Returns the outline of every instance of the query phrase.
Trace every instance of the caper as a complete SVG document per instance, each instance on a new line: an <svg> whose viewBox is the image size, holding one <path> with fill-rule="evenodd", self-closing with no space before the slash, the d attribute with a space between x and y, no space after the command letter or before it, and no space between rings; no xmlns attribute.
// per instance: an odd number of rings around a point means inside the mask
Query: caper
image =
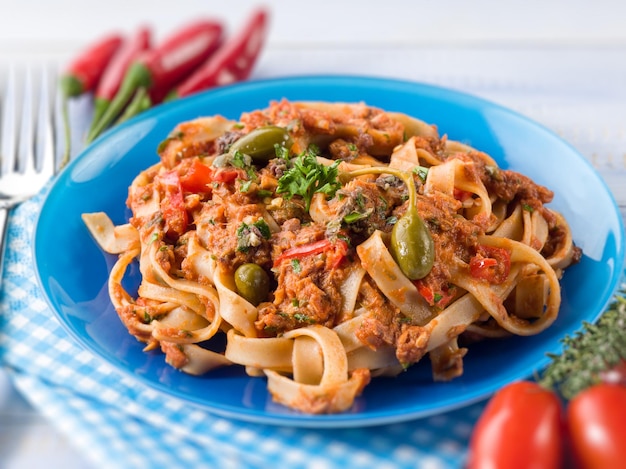
<svg viewBox="0 0 626 469"><path fill-rule="evenodd" d="M429 273L433 266L434 260L434 244L429 231L416 209L412 207L399 219L392 230L391 239L391 253L402 271L409 279L414 280L420 279L424 277Z"/></svg>
<svg viewBox="0 0 626 469"><path fill-rule="evenodd" d="M435 253L434 243L431 234L418 212L416 207L417 193L413 176L410 172L388 167L369 167L350 171L339 176L345 182L351 178L367 174L391 174L403 180L409 192L409 207L407 211L394 225L391 236L391 253L403 273L411 280L417 280L426 276L433 268Z"/></svg>
<svg viewBox="0 0 626 469"><path fill-rule="evenodd" d="M269 292L270 282L269 276L263 268L256 264L252 263L246 263L237 268L234 276L236 288L241 296L252 304L256 306L267 298Z"/></svg>
<svg viewBox="0 0 626 469"><path fill-rule="evenodd" d="M229 151L232 153L238 151L248 155L256 162L266 162L275 157L275 144L289 148L293 143L290 135L286 129L278 126L264 126L256 129L245 135L232 144Z"/></svg>

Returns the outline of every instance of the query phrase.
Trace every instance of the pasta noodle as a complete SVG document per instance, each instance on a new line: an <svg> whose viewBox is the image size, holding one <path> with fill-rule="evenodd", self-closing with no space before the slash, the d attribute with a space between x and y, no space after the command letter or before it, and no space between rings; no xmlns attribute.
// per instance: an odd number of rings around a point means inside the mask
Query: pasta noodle
<svg viewBox="0 0 626 469"><path fill-rule="evenodd" d="M133 214L127 224L115 227L105 213L83 214L84 221L103 250L120 256L109 274L109 296L123 324L149 350L161 349L168 364L189 374L203 374L219 366L241 365L250 376L266 376L270 393L275 401L305 413L343 412L350 408L373 376L395 376L429 355L434 380L449 380L463 373L463 360L475 340L538 334L557 319L561 298L559 282L564 270L581 258L565 218L547 207L554 194L516 171L500 169L490 155L440 135L437 128L407 114L388 112L359 103L290 102L284 99L230 121L217 115L180 123L157 149L161 161L136 176L129 189L128 205ZM129 264L138 261L142 279L135 295L121 285Z"/></svg>

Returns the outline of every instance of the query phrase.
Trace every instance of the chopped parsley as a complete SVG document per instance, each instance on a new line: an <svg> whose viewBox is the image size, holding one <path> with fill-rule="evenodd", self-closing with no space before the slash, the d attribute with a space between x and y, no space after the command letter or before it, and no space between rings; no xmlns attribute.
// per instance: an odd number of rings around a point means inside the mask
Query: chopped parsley
<svg viewBox="0 0 626 469"><path fill-rule="evenodd" d="M230 157L229 163L234 167L243 169L251 165L252 161L251 157L245 154L240 151L235 151L231 158Z"/></svg>
<svg viewBox="0 0 626 469"><path fill-rule="evenodd" d="M294 259L291 260L291 266L294 273L300 273L302 270L302 268L299 260L294 258Z"/></svg>
<svg viewBox="0 0 626 469"><path fill-rule="evenodd" d="M157 231L153 231L150 237L148 244L151 244L159 240L160 236L158 232Z"/></svg>
<svg viewBox="0 0 626 469"><path fill-rule="evenodd" d="M260 188L257 192L258 197L262 198L269 197L273 195L273 192L269 190L261 189Z"/></svg>
<svg viewBox="0 0 626 469"><path fill-rule="evenodd" d="M172 140L182 140L185 134L181 131L173 131L166 139L160 142L157 148L157 153L161 153Z"/></svg>
<svg viewBox="0 0 626 469"><path fill-rule="evenodd" d="M347 236L343 234L340 233L336 235L336 238L346 243L349 248L352 244L351 239Z"/></svg>
<svg viewBox="0 0 626 469"><path fill-rule="evenodd" d="M289 149L282 145L277 144L276 143L274 147L275 151L276 157L283 160L288 161L289 159Z"/></svg>
<svg viewBox="0 0 626 469"><path fill-rule="evenodd" d="M261 218L250 225L244 222L238 227L236 232L237 238L237 251L247 253L251 247L256 247L261 245L263 239L269 239L271 235L270 229L265 220Z"/></svg>
<svg viewBox="0 0 626 469"><path fill-rule="evenodd" d="M413 168L413 173L417 175L421 181L421 182L425 184L428 173L428 168L421 166L417 166Z"/></svg>
<svg viewBox="0 0 626 469"><path fill-rule="evenodd" d="M390 216L385 220L387 225L394 225L396 224L398 220L397 216Z"/></svg>
<svg viewBox="0 0 626 469"><path fill-rule="evenodd" d="M158 314L152 315L147 311L144 311L143 314L142 322L146 324L150 324L153 321L159 320L162 316L162 314ZM135 312L136 316L137 315L139 313Z"/></svg>
<svg viewBox="0 0 626 469"><path fill-rule="evenodd" d="M361 212L354 211L344 216L343 221L348 224L351 224L364 219L368 218L371 213L371 211Z"/></svg>
<svg viewBox="0 0 626 469"><path fill-rule="evenodd" d="M240 180L240 186L239 188L241 193L248 193L250 189L252 182L251 180Z"/></svg>
<svg viewBox="0 0 626 469"><path fill-rule="evenodd" d="M338 180L338 166L341 161L335 161L331 166L326 166L317 162L317 157L319 150L317 146L311 145L308 149L290 161L292 167L283 174L278 181L277 193L285 193L288 200L296 195L303 197L305 204L305 209L308 211L310 207L311 201L315 193L323 193L329 197L333 197L338 189L340 189L341 184Z"/></svg>
<svg viewBox="0 0 626 469"><path fill-rule="evenodd" d="M229 165L236 168L243 169L250 180L256 180L256 171L253 165L252 157L240 151L233 151L235 152L222 154L213 160L212 165L213 167L222 168Z"/></svg>
<svg viewBox="0 0 626 469"><path fill-rule="evenodd" d="M297 321L303 323L307 323L311 324L315 323L315 320L314 320L307 315L302 313L294 313L293 318Z"/></svg>
<svg viewBox="0 0 626 469"><path fill-rule="evenodd" d="M366 200L362 193L363 192L358 192L355 198L355 202L359 208L363 209L365 208Z"/></svg>

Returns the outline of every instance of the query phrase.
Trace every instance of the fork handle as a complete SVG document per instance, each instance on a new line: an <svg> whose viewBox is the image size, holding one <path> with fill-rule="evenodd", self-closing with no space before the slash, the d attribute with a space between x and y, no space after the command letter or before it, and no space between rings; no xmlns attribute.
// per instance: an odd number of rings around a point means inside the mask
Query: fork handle
<svg viewBox="0 0 626 469"><path fill-rule="evenodd" d="M3 281L4 263L5 246L7 231L7 223L8 219L9 211L8 209L0 209L0 285Z"/></svg>

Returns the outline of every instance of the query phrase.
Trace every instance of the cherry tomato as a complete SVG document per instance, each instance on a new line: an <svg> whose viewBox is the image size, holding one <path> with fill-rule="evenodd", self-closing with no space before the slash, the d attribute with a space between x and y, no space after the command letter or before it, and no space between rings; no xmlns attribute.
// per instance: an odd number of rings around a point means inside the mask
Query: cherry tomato
<svg viewBox="0 0 626 469"><path fill-rule="evenodd" d="M560 401L556 394L541 387L534 382L520 381L506 386L496 393L490 401L478 421L470 442L467 469L560 469L562 460L562 409Z"/></svg>
<svg viewBox="0 0 626 469"><path fill-rule="evenodd" d="M567 415L572 448L581 469L616 469L626 467L626 387L620 385L603 383L591 387L581 392L569 402Z"/></svg>

